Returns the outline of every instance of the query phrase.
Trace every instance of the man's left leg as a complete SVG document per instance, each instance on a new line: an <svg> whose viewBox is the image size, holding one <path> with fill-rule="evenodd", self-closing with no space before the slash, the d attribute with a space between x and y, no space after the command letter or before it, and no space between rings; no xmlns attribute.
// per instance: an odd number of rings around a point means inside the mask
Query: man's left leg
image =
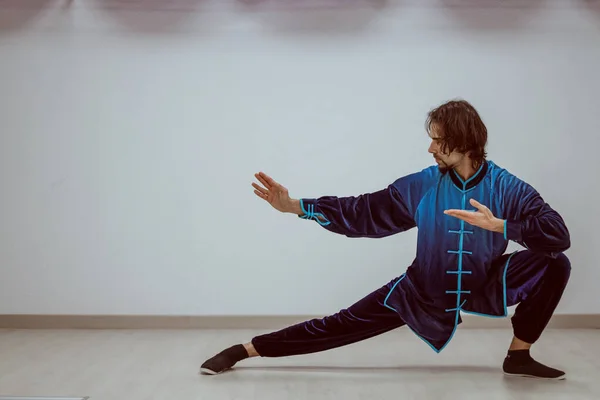
<svg viewBox="0 0 600 400"><path fill-rule="evenodd" d="M508 306L518 304L512 319L514 337L504 362L503 369L506 374L511 375L551 379L564 379L566 376L564 372L546 366L534 360L529 353L530 348L540 337L547 325L560 301L570 276L571 266L569 259L563 254L553 258L527 251L519 252L513 256L509 264L506 276L507 296Z"/></svg>

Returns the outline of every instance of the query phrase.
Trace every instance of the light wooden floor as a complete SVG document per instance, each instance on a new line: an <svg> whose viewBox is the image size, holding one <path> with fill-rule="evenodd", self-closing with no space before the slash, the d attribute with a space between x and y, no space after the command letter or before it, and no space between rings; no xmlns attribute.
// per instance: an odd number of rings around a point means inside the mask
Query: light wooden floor
<svg viewBox="0 0 600 400"><path fill-rule="evenodd" d="M248 340L257 331L185 331L0 331L0 396L90 396L91 400L184 399L257 399L261 400L326 399L398 399L467 400L474 399L561 400L600 399L600 330L548 330L532 353L541 361L566 370L570 376L564 381L538 381L521 378L505 378L500 368L512 332L503 330L459 330L453 341L441 354L436 354L410 331L401 329L373 339L343 348L317 354L277 359L253 359L242 362L234 370L219 376L198 375L199 366L204 360L227 346Z"/></svg>

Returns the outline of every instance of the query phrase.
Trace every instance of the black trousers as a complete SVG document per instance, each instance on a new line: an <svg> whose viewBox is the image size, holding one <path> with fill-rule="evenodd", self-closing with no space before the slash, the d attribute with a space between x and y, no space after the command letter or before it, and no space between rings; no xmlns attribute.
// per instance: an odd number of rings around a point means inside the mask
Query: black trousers
<svg viewBox="0 0 600 400"><path fill-rule="evenodd" d="M312 319L277 331L254 337L251 342L261 357L279 357L312 353L328 350L361 341L403 326L404 322L396 312L384 306L383 302L392 287L394 280L364 297L353 305L334 314L320 319ZM508 306L518 305L511 320L515 337L528 343L535 343L539 338L546 327L558 305L569 279L571 267L569 260L563 253L556 258L550 258L525 250L514 255L507 270L506 281Z"/></svg>

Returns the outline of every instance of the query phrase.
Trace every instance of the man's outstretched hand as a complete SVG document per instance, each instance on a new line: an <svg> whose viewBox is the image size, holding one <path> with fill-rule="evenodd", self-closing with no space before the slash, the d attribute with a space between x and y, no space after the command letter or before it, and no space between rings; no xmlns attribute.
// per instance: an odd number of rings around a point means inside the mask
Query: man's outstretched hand
<svg viewBox="0 0 600 400"><path fill-rule="evenodd" d="M260 172L255 174L256 179L263 185L261 186L253 182L254 192L257 196L268 202L272 207L281 212L288 213L293 213L301 216L303 213L301 209L299 200L290 198L287 187L286 188L274 180L269 176L262 172Z"/></svg>
<svg viewBox="0 0 600 400"><path fill-rule="evenodd" d="M479 211L472 211L452 209L444 211L445 214L455 217L475 226L491 231L502 233L504 230L504 221L494 216L492 212L485 206L471 198L470 203Z"/></svg>

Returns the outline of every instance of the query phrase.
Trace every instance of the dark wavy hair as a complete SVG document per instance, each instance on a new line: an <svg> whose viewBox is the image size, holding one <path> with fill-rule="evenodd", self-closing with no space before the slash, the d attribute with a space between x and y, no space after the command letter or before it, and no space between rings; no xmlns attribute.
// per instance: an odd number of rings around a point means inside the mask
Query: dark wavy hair
<svg viewBox="0 0 600 400"><path fill-rule="evenodd" d="M468 153L473 162L473 166L476 168L484 162L487 156L485 148L487 143L487 129L476 109L468 102L461 99L449 101L433 109L428 113L425 125L427 133L431 135L432 125L436 126L441 137L442 150L450 152L454 150L464 154Z"/></svg>

